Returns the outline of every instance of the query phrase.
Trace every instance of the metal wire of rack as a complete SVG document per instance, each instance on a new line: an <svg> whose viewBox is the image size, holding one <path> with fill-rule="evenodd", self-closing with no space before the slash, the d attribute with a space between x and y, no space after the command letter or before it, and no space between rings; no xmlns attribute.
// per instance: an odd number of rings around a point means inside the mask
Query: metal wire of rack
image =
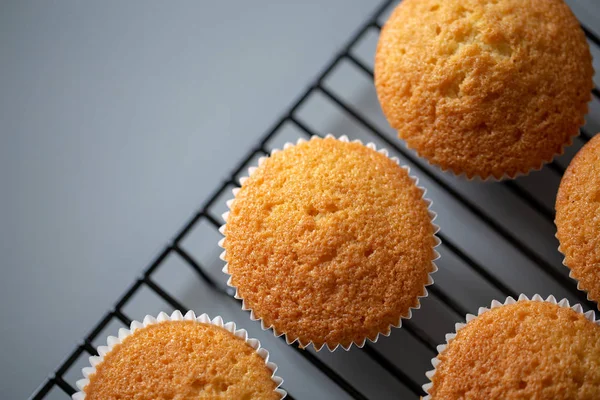
<svg viewBox="0 0 600 400"><path fill-rule="evenodd" d="M447 201L453 204L447 215L456 215L456 220L442 221L439 235L442 241L439 279L430 288L429 304L416 313L419 317L404 322L401 330L395 330L386 343L367 343L362 350L354 349L349 353L361 352L361 358L376 366L376 375L388 374L373 386L366 383L356 384L356 371L368 375L366 369L356 362L348 367L346 357L314 352L283 344L278 348L295 353L301 364L321 375L320 381L327 399L334 397L362 399L386 397L381 385L388 384L390 391L399 390L406 396L422 396L427 361L432 358L450 323L459 322L469 311L475 312L477 305L486 305L494 297L518 296L523 290L520 279L530 282L524 288L540 289L548 294L558 292L590 309L596 309L596 304L588 300L585 294L577 290L576 283L568 278L566 269L556 263L557 255L551 261L546 250L556 245L554 239L543 241L537 239L537 231L522 233L517 226L522 211L546 231L553 229L554 213L551 197L540 195L537 184L531 176L497 183L467 182L433 168L402 145L391 131L366 112L374 104L372 92L369 97L370 105L354 104L336 90L333 75L341 68L351 68L372 86L373 69L357 50L368 35L378 35L385 12L389 12L394 1L386 0L374 12L288 110L246 155L223 183L214 192L164 249L78 346L33 395L32 399L65 398L76 392L69 374L78 375L77 361L97 354L95 344L114 323L128 326L132 319L125 308L141 290L149 290L172 309L189 310L190 305L164 286L159 274L174 256L188 268L201 283L203 291L218 303L228 303L238 310L240 305L222 279L213 272L221 263L213 252L210 261L202 260L189 250L188 239L201 224L216 233L223 221L214 214L230 188L238 186L238 177L256 158L266 154L288 134L307 137L326 133L308 118L307 104L316 96L343 115L347 122L335 125L340 129L347 127L352 130L342 132L382 145L401 158L431 191L435 202ZM494 257L508 249L517 261L517 272L524 276L514 276L514 269L508 272L485 260L488 249L480 250L469 234L470 230L484 232L484 239L496 242ZM573 152L556 159L543 170L546 193L555 193L557 184ZM304 393L300 384L288 388L287 381L284 385L290 399L299 398ZM471 221L462 231L449 233L446 227L460 221L463 217ZM584 25L584 30L591 45L600 48L600 38ZM575 150L593 137L586 128L576 140ZM593 89L594 103L600 101L600 91ZM449 271L465 269L465 275L451 275ZM244 327L258 323L237 319ZM451 316L439 318L440 309ZM419 353L411 353L411 347L420 347ZM449 321L436 326L437 318ZM216 241L203 239L210 245L216 246ZM512 220L506 212L518 214ZM279 362L277 353L273 352L274 361ZM492 201L497 195L502 200ZM467 289L468 299L462 292ZM452 290L453 284L461 287Z"/></svg>

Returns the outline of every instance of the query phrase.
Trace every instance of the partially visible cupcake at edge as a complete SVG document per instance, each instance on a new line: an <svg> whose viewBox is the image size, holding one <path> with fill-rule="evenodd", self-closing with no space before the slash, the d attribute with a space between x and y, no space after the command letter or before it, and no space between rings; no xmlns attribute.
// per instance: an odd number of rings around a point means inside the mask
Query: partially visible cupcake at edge
<svg viewBox="0 0 600 400"><path fill-rule="evenodd" d="M539 168L562 152L577 134L587 112L593 86L593 67L588 43L578 21L563 0L404 0L396 8L382 29L375 58L375 83L380 104L387 119L407 145L431 163L469 178L511 178Z"/></svg>
<svg viewBox="0 0 600 400"><path fill-rule="evenodd" d="M231 275L230 282L254 317L262 320L265 328L273 327L275 335L285 334L289 343L296 341L302 346L313 344L317 350L326 345L331 351L339 345L347 349L354 343L362 347L366 339L375 340L379 334L388 335L392 326L399 326L402 318L410 318L411 309L420 306L419 297L426 294L425 286L432 283L430 275L436 269L433 260L437 257L435 229L422 188L418 188L408 172L385 154L356 142L330 137L324 139L314 138L276 152L261 162L245 181L231 204L224 231L225 238L222 244L225 250L226 272Z"/></svg>
<svg viewBox="0 0 600 400"><path fill-rule="evenodd" d="M190 311L184 318L177 310L171 317L161 313L157 320L147 315L143 323L135 322L131 325L135 332L121 331L118 339L109 337L109 344L116 341L97 365L98 359L91 358L94 369L91 373L84 370L87 380L78 383L82 390L72 397L76 400L108 400L127 399L146 400L169 399L229 399L233 400L270 399L274 400L283 398L286 393L277 387L282 380L274 376L275 365L266 361L266 350L258 348L258 341L251 339L254 347L250 345L244 331L235 331L233 324L224 325L219 317L211 321L205 314L197 318Z"/></svg>
<svg viewBox="0 0 600 400"><path fill-rule="evenodd" d="M562 179L557 196L556 205L556 215L557 237L560 243L559 249L565 255L564 264L570 268L572 277L579 281L578 288L587 291L588 297L598 303L600 299L600 133L589 141L578 153L571 162Z"/></svg>
<svg viewBox="0 0 600 400"><path fill-rule="evenodd" d="M600 399L600 328L592 313L583 314L580 307L569 308L564 301L558 303L551 297L545 301L535 295L532 300L521 299L515 303L513 299L504 305L498 304L468 322L464 326L458 325L456 336L450 335L448 343L435 360L431 384L425 386L428 392L427 400L467 399L474 400L507 400L526 399L549 400L589 400Z"/></svg>

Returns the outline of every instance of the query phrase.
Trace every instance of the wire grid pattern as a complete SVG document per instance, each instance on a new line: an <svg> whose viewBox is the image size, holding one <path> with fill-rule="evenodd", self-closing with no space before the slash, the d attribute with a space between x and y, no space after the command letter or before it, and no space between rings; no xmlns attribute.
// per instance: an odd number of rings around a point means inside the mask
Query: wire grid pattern
<svg viewBox="0 0 600 400"><path fill-rule="evenodd" d="M382 3L370 18L366 21L309 87L262 138L197 212L81 343L35 393L32 399L67 398L77 391L66 376L81 374L76 361L97 354L94 344L117 331L105 332L115 322L128 326L133 318L126 311L128 303L141 291L149 289L172 309L189 310L189 304L163 286L158 272L174 255L189 268L215 302L229 303L239 309L242 303L232 297L232 292L209 264L223 266L215 256L208 262L199 259L187 248L186 240L199 225L210 228L214 235L223 222L215 212L229 196L229 189L236 187L246 168L253 165L258 157L269 154L276 142L281 143L286 131L292 131L290 138L327 134L305 117L308 102L315 96L344 115L349 125L362 133L354 135L385 147L412 167L412 173L421 179L421 185L444 194L436 197L448 198L493 236L493 240L501 241L525 261L535 280L548 281L548 295L558 290L572 301L581 303L585 308L596 309L596 304L587 299L585 293L578 291L575 282L567 277L567 269L549 260L535 240L525 240L508 220L489 210L485 202L468 193L465 186L475 186L489 196L495 196L500 191L526 209L527 215L553 227L554 215L552 200L539 195L538 189L529 176L512 181L492 182L467 182L433 168L402 145L393 132L384 129L363 112L363 107L351 103L333 88L336 70L349 67L363 76L372 87L373 67L356 53L367 35L378 35L384 15L391 10L394 1L389 0ZM453 234L448 234L441 223L442 259L438 261L439 270L448 269L454 264L444 265L446 256L469 270L481 284L477 290L487 294L483 297L470 293L474 298L484 298L487 302L467 301L457 293L450 294L451 280L434 274L435 284L428 288L430 295L452 323L461 321L468 312L476 312L476 305L487 306L491 298L517 297L521 291L516 280L480 261L482 257ZM442 342L443 335L432 335L427 325L439 315L427 313L428 304L415 313L424 317L404 320L402 330L393 330L391 337L398 336L399 347L405 358L411 358L409 346L420 347L419 360L414 371L379 343L367 343L362 350L354 348L351 352L362 352L378 369L377 374L387 374L386 383L393 379L406 396L423 396L422 384L426 383L424 372L425 365L436 353L436 346ZM364 399L375 397L362 385L355 385L355 376L346 369L340 372L330 355L301 349L296 344L286 347L303 359L306 368L311 368L324 378L320 381L337 387L335 392L345 398ZM553 184L549 191L554 191L574 151L554 160L543 169ZM600 49L600 40L591 30L583 27L590 44ZM593 136L584 128L576 140L577 149ZM284 383L289 399L295 399L295 390ZM257 323L247 319L237 321L242 328ZM600 98L600 92L595 87L593 94L595 106ZM215 235L205 240L207 244L216 247ZM353 138L353 131L337 131ZM278 362L278 352L271 351L274 361ZM434 201L433 210L442 215ZM475 291L470 280L464 284ZM197 312L205 311L194 307Z"/></svg>

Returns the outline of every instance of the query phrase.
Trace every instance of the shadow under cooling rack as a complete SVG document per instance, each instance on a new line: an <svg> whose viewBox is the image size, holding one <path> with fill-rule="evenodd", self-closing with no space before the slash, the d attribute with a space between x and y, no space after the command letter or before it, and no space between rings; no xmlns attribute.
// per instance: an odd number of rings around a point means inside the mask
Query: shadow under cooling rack
<svg viewBox="0 0 600 400"><path fill-rule="evenodd" d="M310 86L263 137L222 184L83 341L33 395L33 399L65 399L75 392L75 381L81 378L81 368L87 365L87 359L107 336L145 315L177 309L223 316L225 320L233 320L262 342L279 366L290 399L319 399L418 398L437 345L444 341L444 334L454 330L454 323L463 321L466 312L476 313L478 307L520 293L550 295L580 303L589 310L596 308L567 276L554 236L554 198L561 176L573 155L600 127L600 93L595 88L587 125L566 153L540 171L513 181L485 183L457 178L430 166L403 145L389 127L380 111L372 81L373 71L372 58L382 23L395 4L387 0L369 18ZM288 345L281 339L261 330L258 322L252 322L228 290L216 244L220 237L218 229L223 222L220 216L240 176L263 155L287 142L328 133L343 134L385 147L405 164L428 190L427 196L433 200L442 241L435 284L414 317L388 337L349 352L315 352ZM594 54L600 55L600 41L592 31L584 27Z"/></svg>

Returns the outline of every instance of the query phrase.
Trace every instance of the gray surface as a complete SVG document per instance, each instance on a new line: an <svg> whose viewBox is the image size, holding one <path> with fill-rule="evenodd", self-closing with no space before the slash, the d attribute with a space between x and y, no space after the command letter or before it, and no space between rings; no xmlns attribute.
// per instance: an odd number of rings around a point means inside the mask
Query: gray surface
<svg viewBox="0 0 600 400"><path fill-rule="evenodd" d="M274 119L295 97L374 5L358 1L331 0L303 2L236 1L222 2L105 1L101 2L56 1L8 1L0 4L0 186L2 191L0 213L0 320L1 398L20 399L32 392L111 305L116 298Z"/></svg>
<svg viewBox="0 0 600 400"><path fill-rule="evenodd" d="M214 4L108 3L97 5L71 2L3 4L0 13L0 90L2 206L0 210L0 253L3 274L0 283L0 328L2 371L0 378L3 398L22 398L31 392L97 320L214 187L298 93L365 16L374 4L332 0L300 5L239 2ZM435 183L414 168L440 216L437 223L465 250L518 291L551 293L572 298ZM179 258L170 257L155 278L190 307L236 320L270 349L295 398L347 398L338 388L268 333L262 332L237 307L204 289ZM500 185L469 182L443 174L437 174L463 194L484 207L487 213L563 272L553 236L554 226ZM407 391L360 351L318 354L368 395L378 399L406 395ZM500 295L447 250L441 247L440 272L435 276L436 282L470 311ZM346 62L325 83L391 137L395 136L381 115L370 80ZM299 111L297 115L314 128L371 140L371 136L317 93ZM421 382L430 355L401 329L381 341L375 347ZM440 342L458 319L438 300L430 296L413 320ZM218 238L208 227L198 226L181 245L209 267L214 276L223 281L214 243ZM518 181L520 185L551 207L558 179L547 169ZM143 291L125 311L134 319L169 308L148 291ZM598 18L592 0L572 0L576 14L591 26ZM371 30L354 53L370 65L377 34ZM600 129L600 106L596 100L587 124L592 133ZM277 146L299 134L288 128L270 145ZM576 143L559 162L564 165L581 143ZM77 368L66 377L70 383L79 378ZM600 55L596 48L596 70L600 70ZM111 325L105 334L115 333L118 325Z"/></svg>

